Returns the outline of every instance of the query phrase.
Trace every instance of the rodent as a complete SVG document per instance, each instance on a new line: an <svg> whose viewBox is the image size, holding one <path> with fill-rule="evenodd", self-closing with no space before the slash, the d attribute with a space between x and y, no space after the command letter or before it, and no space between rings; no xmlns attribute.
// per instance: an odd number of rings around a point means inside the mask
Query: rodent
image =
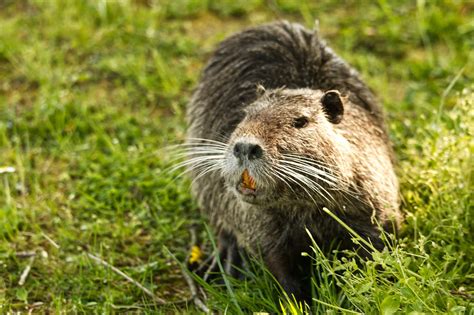
<svg viewBox="0 0 474 315"><path fill-rule="evenodd" d="M308 279L310 265L300 253L309 251L310 241L306 229L310 231L320 247L327 252L332 248L360 250L361 255L371 257L369 253L354 244L348 231L321 209L325 206L360 235L368 240L378 249L383 249L380 227L393 233L400 221L398 182L394 169L394 158L381 108L372 92L361 79L358 73L332 51L320 37L317 31L311 31L298 24L281 21L247 29L222 41L212 55L202 74L200 81L187 108L188 131L186 149L188 158L185 164L189 167L192 181L192 193L218 236L218 247L227 272L234 275L241 262L241 253L262 255L264 262L286 291L301 299L309 298L308 285L301 279Z"/></svg>

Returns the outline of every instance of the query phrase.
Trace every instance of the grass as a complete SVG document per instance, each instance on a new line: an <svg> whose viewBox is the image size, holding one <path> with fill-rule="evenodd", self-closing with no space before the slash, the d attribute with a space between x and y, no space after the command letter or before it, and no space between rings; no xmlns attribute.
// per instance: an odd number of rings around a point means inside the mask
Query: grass
<svg viewBox="0 0 474 315"><path fill-rule="evenodd" d="M230 1L199 0L161 1L0 1L0 168L0 289L0 312L110 313L123 311L146 312L199 312L192 303L159 305L129 281L86 257L89 252L112 264L168 302L181 300L190 293L176 260L169 255L168 249L181 261L187 256L190 225L198 224L201 238L210 244L203 222L189 194L189 182L166 173L171 158L160 148L185 138L184 110L203 65L215 45L233 31L284 17L311 27L315 18L320 19L321 33L341 56L355 66L384 103L397 156L405 223L399 241L386 240L392 248L374 256L374 260L359 267L351 257L337 262L324 257L315 245L309 253L314 259L315 277L322 279L315 286L314 313L433 313L474 314L474 274L473 171L474 96L473 91L474 5L467 1L346 1ZM284 295L259 261L252 262L246 282L228 278L225 286L203 283L211 310L233 314L263 311L287 314L305 312L305 308ZM31 270L23 285L18 285L23 271L31 263ZM34 260L24 257L25 252L36 252Z"/></svg>

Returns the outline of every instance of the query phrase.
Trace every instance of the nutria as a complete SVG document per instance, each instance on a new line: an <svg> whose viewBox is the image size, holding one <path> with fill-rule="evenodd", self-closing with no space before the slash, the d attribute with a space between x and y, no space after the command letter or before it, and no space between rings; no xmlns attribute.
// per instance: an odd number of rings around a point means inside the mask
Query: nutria
<svg viewBox="0 0 474 315"><path fill-rule="evenodd" d="M309 293L302 281L310 272L308 263L303 260L301 253L309 250L310 242L306 228L324 251L334 247L358 250L348 231L322 209L326 207L357 233L371 242L376 249L383 249L380 227L390 232L399 222L398 182L393 168L393 156L381 109L370 89L361 80L358 73L332 51L320 38L317 31L309 31L300 25L287 22L277 22L242 31L223 41L213 54L204 70L198 86L188 107L187 116L189 126L186 147L189 158L182 164L190 168L193 195L218 236L218 247L227 272L234 274L241 261L241 252L262 255L264 262L286 291L300 298L307 298ZM371 256L366 250L360 250L362 256Z"/></svg>

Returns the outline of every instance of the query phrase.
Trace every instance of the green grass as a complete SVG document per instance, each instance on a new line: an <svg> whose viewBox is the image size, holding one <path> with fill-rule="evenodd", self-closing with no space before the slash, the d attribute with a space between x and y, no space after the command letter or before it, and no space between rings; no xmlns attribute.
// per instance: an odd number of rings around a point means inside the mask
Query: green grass
<svg viewBox="0 0 474 315"><path fill-rule="evenodd" d="M192 303L160 306L129 281L86 257L91 252L124 272L169 302L181 300L190 294L177 263L168 250L181 261L187 256L190 225L197 224L206 243L211 244L203 222L189 194L189 182L164 172L170 165L170 156L160 148L184 140L184 110L203 65L215 45L226 36L245 27L284 17L311 27L315 18L319 19L321 32L335 50L357 68L384 104L399 163L397 168L401 182L402 208L406 218L400 239L365 265L359 267L350 256L342 261L330 261L315 248L308 254L315 258L316 276L322 279L315 287L314 313L362 312L372 314L437 313L474 314L474 220L472 203L474 152L474 85L474 5L467 1L345 1L217 1L213 0L145 1L6 1L0 2L0 167L14 167L14 172L0 174L0 312L26 312L103 313L124 311L147 312L199 312ZM227 286L203 284L208 296L207 304L212 310L234 314L255 311L297 313L305 310L285 296L258 260L250 265L247 281L228 280ZM20 256L25 251L37 252L25 284L18 285L22 273L32 259Z"/></svg>

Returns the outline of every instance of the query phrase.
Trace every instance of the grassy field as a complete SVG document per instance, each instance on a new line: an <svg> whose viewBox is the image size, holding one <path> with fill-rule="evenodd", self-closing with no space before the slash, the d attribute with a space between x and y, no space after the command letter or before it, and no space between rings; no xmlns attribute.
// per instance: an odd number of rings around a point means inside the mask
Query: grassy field
<svg viewBox="0 0 474 315"><path fill-rule="evenodd" d="M474 217L473 213L474 119L474 2L463 1L307 1L218 0L117 1L28 1L0 0L0 312L106 313L126 311L143 312L200 312L192 303L183 303L190 293L179 266L188 253L191 226L197 226L201 238L209 245L209 237L189 192L189 182L165 171L172 159L163 147L184 140L184 111L201 69L215 44L230 34L245 27L284 18L312 27L314 19L319 19L321 32L336 52L356 67L384 104L397 157L405 222L400 239L361 267L351 260L329 261L315 249L311 254L323 280L315 286L313 313L419 314L424 313L474 314ZM229 279L226 286L204 284L209 309L234 314L256 311L299 313L305 309L285 297L258 261L250 268L246 282ZM97 263L88 253L121 270L156 295L155 299L108 267Z"/></svg>

